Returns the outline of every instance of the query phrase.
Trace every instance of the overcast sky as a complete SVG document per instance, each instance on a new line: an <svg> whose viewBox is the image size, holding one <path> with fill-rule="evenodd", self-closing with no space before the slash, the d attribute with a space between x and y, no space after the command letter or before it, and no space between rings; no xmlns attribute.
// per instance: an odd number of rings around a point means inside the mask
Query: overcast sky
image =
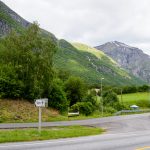
<svg viewBox="0 0 150 150"><path fill-rule="evenodd" d="M110 41L114 41L116 40L134 46L138 47L146 53L150 54L150 0L1 0L4 2L20 15L27 20L31 22L38 21L41 27L55 34L57 38L63 38L70 41L75 41L85 43L92 46L96 46L104 43Z"/></svg>

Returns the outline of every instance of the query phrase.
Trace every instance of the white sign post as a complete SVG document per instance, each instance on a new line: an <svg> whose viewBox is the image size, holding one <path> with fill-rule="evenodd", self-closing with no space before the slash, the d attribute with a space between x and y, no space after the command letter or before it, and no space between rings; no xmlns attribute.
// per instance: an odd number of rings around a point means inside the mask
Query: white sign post
<svg viewBox="0 0 150 150"><path fill-rule="evenodd" d="M38 127L39 133L41 133L41 129L42 119L42 107L48 107L48 99L46 98L42 98L44 99L36 99L35 102L36 107L39 107L39 126Z"/></svg>

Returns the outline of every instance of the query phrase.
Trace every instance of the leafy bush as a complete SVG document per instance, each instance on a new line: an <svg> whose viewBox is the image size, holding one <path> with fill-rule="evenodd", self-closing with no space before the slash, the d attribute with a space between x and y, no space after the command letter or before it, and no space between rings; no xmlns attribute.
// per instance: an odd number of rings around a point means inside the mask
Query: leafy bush
<svg viewBox="0 0 150 150"><path fill-rule="evenodd" d="M82 115L83 114L87 116L93 113L94 109L91 102L79 102L77 103L72 106L71 105L71 110L77 112L75 111L79 111Z"/></svg>
<svg viewBox="0 0 150 150"><path fill-rule="evenodd" d="M24 86L22 81L17 79L18 78L15 72L13 67L11 66L10 66L5 65L1 67L0 82L0 97L3 98L13 98L13 99L17 98L21 98L23 94Z"/></svg>
<svg viewBox="0 0 150 150"><path fill-rule="evenodd" d="M93 96L92 94L88 94L87 96L82 99L82 102L90 102L92 105L94 109L98 109L99 105L97 101Z"/></svg>
<svg viewBox="0 0 150 150"><path fill-rule="evenodd" d="M82 79L78 77L71 77L66 81L65 86L65 90L67 94L67 98L70 102L70 106L71 106L78 102L81 102L82 98L86 95L87 95L87 89L86 85Z"/></svg>
<svg viewBox="0 0 150 150"><path fill-rule="evenodd" d="M118 103L119 101L119 100L116 93L115 93L111 90L104 92L103 97L102 95L103 100L103 104L106 105L114 106L113 105L115 104L113 103Z"/></svg>
<svg viewBox="0 0 150 150"><path fill-rule="evenodd" d="M110 106L106 106L108 107L104 107L104 112L112 114L116 112L117 110Z"/></svg>
<svg viewBox="0 0 150 150"><path fill-rule="evenodd" d="M124 86L122 93L126 94L127 93L136 93L137 91L137 87L135 86L126 86L125 88Z"/></svg>
<svg viewBox="0 0 150 150"><path fill-rule="evenodd" d="M52 89L49 97L50 101L49 99L49 106L58 110L62 113L66 111L67 111L68 107L68 103L65 92L63 90L63 86L62 88L61 83L58 83L58 79L57 81L54 81L52 85Z"/></svg>
<svg viewBox="0 0 150 150"><path fill-rule="evenodd" d="M150 88L148 85L142 85L144 86L139 86L138 88L138 92L148 92Z"/></svg>

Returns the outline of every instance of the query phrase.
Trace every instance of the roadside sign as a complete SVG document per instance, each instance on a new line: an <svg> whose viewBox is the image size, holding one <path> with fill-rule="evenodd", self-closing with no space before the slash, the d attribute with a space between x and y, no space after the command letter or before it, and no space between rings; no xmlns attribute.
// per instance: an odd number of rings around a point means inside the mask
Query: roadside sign
<svg viewBox="0 0 150 150"><path fill-rule="evenodd" d="M35 102L36 107L40 108L39 109L39 123L38 127L39 133L41 133L41 129L42 119L42 107L48 107L48 99L46 98L42 98L44 99L36 99Z"/></svg>
<svg viewBox="0 0 150 150"><path fill-rule="evenodd" d="M44 99L36 99L35 102L36 107L48 107L48 99L46 98L42 98Z"/></svg>

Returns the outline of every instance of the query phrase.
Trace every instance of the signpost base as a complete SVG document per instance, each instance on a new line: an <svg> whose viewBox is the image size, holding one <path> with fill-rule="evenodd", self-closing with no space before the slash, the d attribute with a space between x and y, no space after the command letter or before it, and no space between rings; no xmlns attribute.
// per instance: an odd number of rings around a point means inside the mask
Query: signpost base
<svg viewBox="0 0 150 150"><path fill-rule="evenodd" d="M41 132L41 117L42 109L43 108L39 107L39 125L38 130L40 134Z"/></svg>

